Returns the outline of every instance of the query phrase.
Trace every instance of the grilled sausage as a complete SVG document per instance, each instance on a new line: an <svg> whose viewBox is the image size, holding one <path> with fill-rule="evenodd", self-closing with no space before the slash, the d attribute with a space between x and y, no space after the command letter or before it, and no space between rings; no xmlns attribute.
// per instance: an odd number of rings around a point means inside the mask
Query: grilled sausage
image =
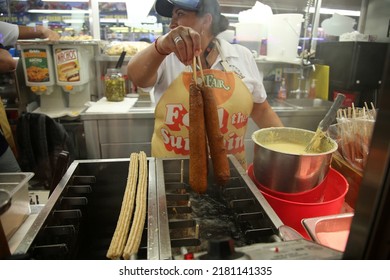
<svg viewBox="0 0 390 280"><path fill-rule="evenodd" d="M206 123L205 125L206 127L207 136L213 168L215 178L218 184L222 185L226 184L230 177L230 172L229 163L223 137L219 127L219 121L218 117L217 104L214 95L209 87L203 86L202 85L201 89L204 105L204 111Z"/></svg>
<svg viewBox="0 0 390 280"><path fill-rule="evenodd" d="M207 157L208 159L207 146L205 125L204 112L204 108L202 96L200 88L195 83L191 83L190 87L189 106L189 145L190 149L189 172L189 183L192 189L198 193L205 193L207 189Z"/></svg>

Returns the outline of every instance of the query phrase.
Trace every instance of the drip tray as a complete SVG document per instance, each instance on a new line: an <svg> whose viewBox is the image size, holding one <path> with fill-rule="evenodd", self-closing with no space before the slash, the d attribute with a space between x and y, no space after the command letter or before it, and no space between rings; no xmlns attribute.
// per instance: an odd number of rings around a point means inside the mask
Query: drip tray
<svg viewBox="0 0 390 280"><path fill-rule="evenodd" d="M156 159L157 194L159 207L160 233L160 259L171 259L183 254L183 252L197 253L207 251L208 241L213 240L233 239L236 248L258 243L267 243L279 240L278 233L278 228L282 223L246 174L238 162L233 156L229 156L231 177L226 186L221 186L215 183L213 174L209 168L208 188L205 194L198 194L192 190L188 182L189 159ZM213 165L210 161L209 167Z"/></svg>

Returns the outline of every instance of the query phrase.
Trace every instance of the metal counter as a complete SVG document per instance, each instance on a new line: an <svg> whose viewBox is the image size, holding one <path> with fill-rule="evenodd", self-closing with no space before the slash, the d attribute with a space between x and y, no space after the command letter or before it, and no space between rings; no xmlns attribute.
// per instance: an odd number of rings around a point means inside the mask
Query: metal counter
<svg viewBox="0 0 390 280"><path fill-rule="evenodd" d="M122 113L110 112L98 113L100 112L89 113L85 112L80 115L84 125L88 159L119 158L127 158L133 152L145 151L148 156L151 156L151 141L154 125L154 108L155 104L150 102L138 101L126 112ZM307 129L315 131L319 123L330 107L333 102L319 99L288 99L284 101L274 100L269 101L272 107L279 116L285 126ZM254 146L251 137L252 133L260 128L250 118L245 139L247 158L248 163L253 162L253 152Z"/></svg>
<svg viewBox="0 0 390 280"><path fill-rule="evenodd" d="M98 112L91 113L85 112L80 115L84 125L85 137L87 152L88 159L119 158L128 158L132 152L144 151L149 157L151 154L151 141L154 125L154 103L148 102L136 102L126 113L106 112L102 113Z"/></svg>

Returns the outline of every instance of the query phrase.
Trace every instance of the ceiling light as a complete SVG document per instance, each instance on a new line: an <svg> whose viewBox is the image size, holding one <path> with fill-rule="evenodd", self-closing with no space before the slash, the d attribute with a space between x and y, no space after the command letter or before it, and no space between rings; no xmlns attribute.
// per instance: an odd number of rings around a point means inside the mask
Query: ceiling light
<svg viewBox="0 0 390 280"><path fill-rule="evenodd" d="M59 0L41 0L44 2L89 2L89 0L65 0L67 1Z"/></svg>
<svg viewBox="0 0 390 280"><path fill-rule="evenodd" d="M63 22L70 24L81 24L85 22L85 20L79 19L64 19Z"/></svg>
<svg viewBox="0 0 390 280"><path fill-rule="evenodd" d="M89 10L85 10L75 9L69 10L51 9L31 9L27 11L30 13L37 13L46 14L50 13L71 14L89 14L90 12Z"/></svg>
<svg viewBox="0 0 390 280"><path fill-rule="evenodd" d="M238 14L224 13L220 13L226 17L233 18L237 18L240 16Z"/></svg>
<svg viewBox="0 0 390 280"><path fill-rule="evenodd" d="M348 16L354 16L359 17L360 15L360 11L348 10L333 9L325 8L320 8L320 14L332 14L330 15L336 14ZM314 7L310 7L309 11L310 13L314 13L315 12L315 8Z"/></svg>
<svg viewBox="0 0 390 280"><path fill-rule="evenodd" d="M127 23L128 20L126 19L118 19L112 18L108 18L106 19L100 19L100 22L103 23Z"/></svg>

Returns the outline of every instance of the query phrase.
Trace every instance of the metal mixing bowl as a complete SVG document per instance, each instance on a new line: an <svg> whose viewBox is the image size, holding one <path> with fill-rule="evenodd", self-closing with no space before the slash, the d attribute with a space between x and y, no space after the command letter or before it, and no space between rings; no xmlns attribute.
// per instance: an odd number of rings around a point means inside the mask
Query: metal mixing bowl
<svg viewBox="0 0 390 280"><path fill-rule="evenodd" d="M332 139L328 137L322 138L319 146L321 153L306 154L302 154L290 152L283 152L272 150L266 146L272 143L287 143L307 145L315 134L313 131L295 128L281 127L276 128L267 128L256 131L252 134L252 139L255 143L254 152L253 169L256 180L263 186L272 190L289 193L303 192L311 189L321 183L327 175L329 170L333 152L337 150L337 143Z"/></svg>

